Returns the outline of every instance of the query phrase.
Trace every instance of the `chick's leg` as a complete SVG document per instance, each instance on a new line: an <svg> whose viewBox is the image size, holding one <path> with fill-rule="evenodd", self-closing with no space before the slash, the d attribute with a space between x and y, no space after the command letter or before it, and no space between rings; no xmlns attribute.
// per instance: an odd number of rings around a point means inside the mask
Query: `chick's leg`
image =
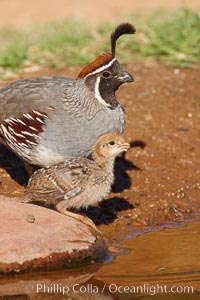
<svg viewBox="0 0 200 300"><path fill-rule="evenodd" d="M67 210L68 206L68 201L70 200L64 200L60 202L56 205L56 207L57 211L68 216L73 218L89 226L90 227L95 228L97 231L97 229L94 223L88 218L84 216L74 213L71 212Z"/></svg>

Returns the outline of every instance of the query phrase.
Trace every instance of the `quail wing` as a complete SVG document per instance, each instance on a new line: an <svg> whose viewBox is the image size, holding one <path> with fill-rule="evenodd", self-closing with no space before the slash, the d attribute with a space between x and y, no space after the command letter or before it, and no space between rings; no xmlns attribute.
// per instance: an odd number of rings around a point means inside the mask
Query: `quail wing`
<svg viewBox="0 0 200 300"><path fill-rule="evenodd" d="M63 162L51 167L37 171L33 175L30 180L26 190L25 200L23 202L39 201L50 202L58 200L71 198L81 193L84 189L85 184L88 180L90 176L91 171L88 163L85 162L91 162L87 159L69 159L63 163Z"/></svg>

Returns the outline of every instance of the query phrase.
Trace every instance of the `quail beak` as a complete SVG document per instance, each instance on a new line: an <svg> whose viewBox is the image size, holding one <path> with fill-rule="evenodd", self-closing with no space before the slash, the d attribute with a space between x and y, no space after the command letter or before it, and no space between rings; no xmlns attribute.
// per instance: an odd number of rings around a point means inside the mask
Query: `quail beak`
<svg viewBox="0 0 200 300"><path fill-rule="evenodd" d="M119 147L121 151L125 151L125 152L130 148L130 144L128 143L124 143L119 146Z"/></svg>
<svg viewBox="0 0 200 300"><path fill-rule="evenodd" d="M122 71L120 77L119 75L118 80L122 83L126 83L135 81L134 80L134 79L131 74L125 71Z"/></svg>

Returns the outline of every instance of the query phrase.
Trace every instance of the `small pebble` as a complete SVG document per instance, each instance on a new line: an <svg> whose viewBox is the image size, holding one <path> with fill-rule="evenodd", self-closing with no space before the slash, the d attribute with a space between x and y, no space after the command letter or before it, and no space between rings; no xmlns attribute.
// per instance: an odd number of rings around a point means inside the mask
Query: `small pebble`
<svg viewBox="0 0 200 300"><path fill-rule="evenodd" d="M34 223L35 222L35 218L33 214L32 216L31 214L27 216L26 221L30 223Z"/></svg>
<svg viewBox="0 0 200 300"><path fill-rule="evenodd" d="M180 70L178 69L174 69L174 74L178 75L179 73L180 75Z"/></svg>
<svg viewBox="0 0 200 300"><path fill-rule="evenodd" d="M156 270L158 271L162 271L166 269L166 267L157 267Z"/></svg>
<svg viewBox="0 0 200 300"><path fill-rule="evenodd" d="M189 129L185 127L182 127L178 128L178 132L179 131L185 132L189 130Z"/></svg>

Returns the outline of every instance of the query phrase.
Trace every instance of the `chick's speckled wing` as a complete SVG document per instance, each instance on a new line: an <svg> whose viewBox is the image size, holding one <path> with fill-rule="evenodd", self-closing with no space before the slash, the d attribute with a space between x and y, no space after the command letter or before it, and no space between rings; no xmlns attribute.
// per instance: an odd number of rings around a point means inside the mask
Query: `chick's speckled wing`
<svg viewBox="0 0 200 300"><path fill-rule="evenodd" d="M71 198L79 194L83 191L84 187L84 182L88 181L90 174L89 160L85 159L75 160L76 159L71 159L52 167L45 169L41 169L34 174L31 178L27 187L26 192L26 201L23 202L38 201L51 202L51 200L57 200L65 198Z"/></svg>

